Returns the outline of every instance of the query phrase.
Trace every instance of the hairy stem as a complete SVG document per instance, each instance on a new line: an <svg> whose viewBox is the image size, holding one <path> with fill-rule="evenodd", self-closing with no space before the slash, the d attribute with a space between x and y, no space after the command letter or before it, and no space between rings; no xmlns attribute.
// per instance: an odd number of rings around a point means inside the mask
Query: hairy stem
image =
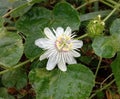
<svg viewBox="0 0 120 99"><path fill-rule="evenodd" d="M33 58L25 61L21 63L16 65L17 66L7 68L7 69L0 72L0 75L13 70L22 66L36 59L37 58L39 57L37 56Z"/></svg>
<svg viewBox="0 0 120 99"><path fill-rule="evenodd" d="M117 9L117 7L113 9L109 15L108 13L108 16L103 20L104 22L110 17L112 16L110 15L114 15L113 14Z"/></svg>
<svg viewBox="0 0 120 99"><path fill-rule="evenodd" d="M88 33L87 33L83 35L75 39L78 39L76 40L84 38L88 36Z"/></svg>
<svg viewBox="0 0 120 99"><path fill-rule="evenodd" d="M22 9L28 6L28 3L26 3L18 7L13 9L1 17L3 17L4 18L8 16L15 11L18 11L16 10Z"/></svg>
<svg viewBox="0 0 120 99"><path fill-rule="evenodd" d="M98 71L100 67L102 61L102 57L100 57L99 61L95 74L95 79L98 73Z"/></svg>
<svg viewBox="0 0 120 99"><path fill-rule="evenodd" d="M105 0L115 5L118 3L112 0Z"/></svg>
<svg viewBox="0 0 120 99"><path fill-rule="evenodd" d="M27 2L21 5L16 8L13 9L1 17L4 17L2 18L6 17L12 13L18 10L25 8L38 2L38 1L41 2L42 0L41 1L37 0L32 0L31 2Z"/></svg>
<svg viewBox="0 0 120 99"><path fill-rule="evenodd" d="M100 0L100 2L112 8L114 8L114 6L109 3L104 1L105 0Z"/></svg>
<svg viewBox="0 0 120 99"><path fill-rule="evenodd" d="M113 80L109 83L101 88L97 90L95 90L97 91L88 98L91 99L95 96L96 96L96 94L104 90L108 87L115 82L115 79Z"/></svg>
<svg viewBox="0 0 120 99"><path fill-rule="evenodd" d="M113 76L113 73L111 74L104 80L102 82L100 85L102 89L103 84L112 76Z"/></svg>
<svg viewBox="0 0 120 99"><path fill-rule="evenodd" d="M98 1L100 0L91 0L87 2L76 8L76 10L78 10L87 5L88 4Z"/></svg>

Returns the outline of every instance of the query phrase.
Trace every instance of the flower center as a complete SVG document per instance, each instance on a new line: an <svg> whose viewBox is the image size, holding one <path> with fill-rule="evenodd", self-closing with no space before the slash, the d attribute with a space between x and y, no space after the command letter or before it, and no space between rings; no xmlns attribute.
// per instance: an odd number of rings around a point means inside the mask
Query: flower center
<svg viewBox="0 0 120 99"><path fill-rule="evenodd" d="M58 37L56 41L56 46L59 51L68 51L72 49L72 45L71 38L70 36L62 35Z"/></svg>

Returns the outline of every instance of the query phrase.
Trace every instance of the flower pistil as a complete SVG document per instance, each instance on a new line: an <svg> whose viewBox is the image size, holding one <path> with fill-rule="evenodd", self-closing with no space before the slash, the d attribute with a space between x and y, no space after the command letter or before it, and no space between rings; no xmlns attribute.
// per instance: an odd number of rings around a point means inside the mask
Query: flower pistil
<svg viewBox="0 0 120 99"><path fill-rule="evenodd" d="M69 36L67 36L63 34L64 35L59 36L56 41L56 46L59 51L65 51L63 52L70 51L72 49L72 45L73 45L71 41L71 37Z"/></svg>

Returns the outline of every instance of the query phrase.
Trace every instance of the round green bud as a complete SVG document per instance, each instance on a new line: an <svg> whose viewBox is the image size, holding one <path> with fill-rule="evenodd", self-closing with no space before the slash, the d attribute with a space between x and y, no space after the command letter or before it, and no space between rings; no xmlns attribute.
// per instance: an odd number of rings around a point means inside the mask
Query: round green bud
<svg viewBox="0 0 120 99"><path fill-rule="evenodd" d="M90 21L87 27L87 30L88 36L92 37L99 36L103 34L105 24L104 21L101 20L101 16L99 14L96 18Z"/></svg>

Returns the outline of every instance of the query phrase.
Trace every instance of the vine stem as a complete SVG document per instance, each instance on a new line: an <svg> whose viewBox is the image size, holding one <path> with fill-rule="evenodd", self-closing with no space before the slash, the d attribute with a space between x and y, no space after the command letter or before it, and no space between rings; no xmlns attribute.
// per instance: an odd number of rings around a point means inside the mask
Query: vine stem
<svg viewBox="0 0 120 99"><path fill-rule="evenodd" d="M75 39L78 39L76 40L81 39L88 36L88 33L87 33L83 35Z"/></svg>
<svg viewBox="0 0 120 99"><path fill-rule="evenodd" d="M22 5L18 6L18 7L13 9L1 17L5 18L6 17L15 11L17 11L17 10L25 8L31 5L34 5L32 4L39 2L37 0L33 0L33 1L25 3Z"/></svg>
<svg viewBox="0 0 120 99"><path fill-rule="evenodd" d="M114 6L109 3L104 1L105 0L101 0L99 1L106 5L112 8L114 8Z"/></svg>
<svg viewBox="0 0 120 99"><path fill-rule="evenodd" d="M109 2L103 1L105 0L100 0L100 2L114 9L115 8L114 5L119 5L120 6L120 4L117 3L117 2L109 0L106 0ZM120 11L119 7L117 10L119 10Z"/></svg>
<svg viewBox="0 0 120 99"><path fill-rule="evenodd" d="M116 2L112 0L105 0L113 4L117 5L117 2Z"/></svg>
<svg viewBox="0 0 120 99"><path fill-rule="evenodd" d="M101 88L97 90L95 90L97 91L88 98L91 99L95 96L96 96L96 94L102 91L108 87L115 82L115 79L113 80L109 83Z"/></svg>
<svg viewBox="0 0 120 99"><path fill-rule="evenodd" d="M87 2L76 8L76 10L78 10L87 5L88 4L98 1L100 0L91 0Z"/></svg>
<svg viewBox="0 0 120 99"><path fill-rule="evenodd" d="M25 61L21 63L16 65L17 66L11 67L9 68L0 72L0 75L5 73L9 71L11 71L24 65L36 59L37 58L39 57L37 56L33 58Z"/></svg>
<svg viewBox="0 0 120 99"><path fill-rule="evenodd" d="M4 18L8 16L15 11L19 10L20 9L24 8L28 6L28 3L26 3L18 7L13 9L1 17L3 17Z"/></svg>
<svg viewBox="0 0 120 99"><path fill-rule="evenodd" d="M113 76L113 73L111 74L104 80L102 82L100 85L102 89L103 84L112 76Z"/></svg>
<svg viewBox="0 0 120 99"><path fill-rule="evenodd" d="M95 79L98 73L98 71L100 67L102 61L102 57L100 57L99 61L95 74Z"/></svg>
<svg viewBox="0 0 120 99"><path fill-rule="evenodd" d="M117 10L117 7L115 7L107 17L105 17L104 21L103 19L104 23L113 13Z"/></svg>
<svg viewBox="0 0 120 99"><path fill-rule="evenodd" d="M0 72L0 75L12 70L13 70L26 64L31 61L29 60L26 61L21 63L13 67L11 67L8 69L4 70Z"/></svg>
<svg viewBox="0 0 120 99"><path fill-rule="evenodd" d="M1 65L0 64L0 68L4 69L8 69L10 67L8 67Z"/></svg>

